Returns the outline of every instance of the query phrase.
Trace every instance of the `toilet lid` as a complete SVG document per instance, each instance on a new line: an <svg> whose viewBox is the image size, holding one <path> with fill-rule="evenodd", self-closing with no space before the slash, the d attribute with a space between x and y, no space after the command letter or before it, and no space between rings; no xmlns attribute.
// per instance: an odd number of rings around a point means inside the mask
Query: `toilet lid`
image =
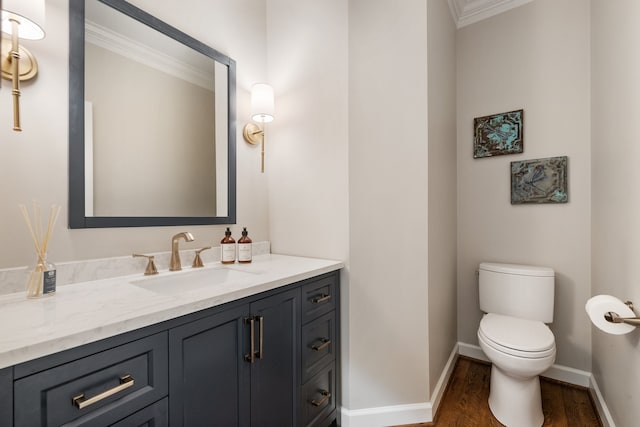
<svg viewBox="0 0 640 427"><path fill-rule="evenodd" d="M525 352L535 353L546 352L554 348L555 344L554 336L550 329L542 322L489 313L482 318L480 325L480 330L484 337L501 347L516 350L518 353Z"/></svg>

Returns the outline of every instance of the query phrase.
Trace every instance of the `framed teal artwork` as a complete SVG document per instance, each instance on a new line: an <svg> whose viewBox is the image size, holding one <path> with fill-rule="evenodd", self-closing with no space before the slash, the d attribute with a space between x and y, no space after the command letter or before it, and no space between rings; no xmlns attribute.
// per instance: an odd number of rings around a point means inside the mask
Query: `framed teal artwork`
<svg viewBox="0 0 640 427"><path fill-rule="evenodd" d="M545 158L511 162L511 204L568 203L567 169L568 159L567 156Z"/></svg>
<svg viewBox="0 0 640 427"><path fill-rule="evenodd" d="M474 118L474 131L473 158L491 157L500 155L522 153L523 151L523 109L481 117Z"/></svg>

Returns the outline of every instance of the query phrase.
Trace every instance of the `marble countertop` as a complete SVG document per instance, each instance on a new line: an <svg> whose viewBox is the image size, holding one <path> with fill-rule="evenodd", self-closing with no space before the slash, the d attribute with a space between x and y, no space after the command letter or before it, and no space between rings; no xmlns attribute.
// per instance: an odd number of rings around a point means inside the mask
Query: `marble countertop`
<svg viewBox="0 0 640 427"><path fill-rule="evenodd" d="M342 268L343 264L337 261L269 254L254 257L252 263L224 265L217 263L198 269L186 268L179 272L160 271L160 275L146 277L140 274L59 286L54 295L28 300L24 292L9 294L0 296L0 369L40 357L113 336L276 288ZM197 284L210 273L217 278L214 285L201 285Z"/></svg>

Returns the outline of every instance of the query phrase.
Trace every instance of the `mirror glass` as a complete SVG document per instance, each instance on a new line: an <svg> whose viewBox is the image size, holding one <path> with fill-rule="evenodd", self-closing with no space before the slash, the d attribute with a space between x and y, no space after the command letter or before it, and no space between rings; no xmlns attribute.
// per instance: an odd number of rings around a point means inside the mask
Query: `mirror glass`
<svg viewBox="0 0 640 427"><path fill-rule="evenodd" d="M71 0L70 7L70 228L204 224L235 223L235 104L235 63L231 59L122 0Z"/></svg>

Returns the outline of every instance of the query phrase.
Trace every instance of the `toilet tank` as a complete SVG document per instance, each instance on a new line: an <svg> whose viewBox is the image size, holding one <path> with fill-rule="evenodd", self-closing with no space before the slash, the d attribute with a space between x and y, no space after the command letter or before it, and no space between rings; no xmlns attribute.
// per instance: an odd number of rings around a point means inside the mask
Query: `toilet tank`
<svg viewBox="0 0 640 427"><path fill-rule="evenodd" d="M551 268L534 266L482 262L479 268L479 290L480 308L483 312L499 314L549 323L553 322L554 302L554 272Z"/></svg>

